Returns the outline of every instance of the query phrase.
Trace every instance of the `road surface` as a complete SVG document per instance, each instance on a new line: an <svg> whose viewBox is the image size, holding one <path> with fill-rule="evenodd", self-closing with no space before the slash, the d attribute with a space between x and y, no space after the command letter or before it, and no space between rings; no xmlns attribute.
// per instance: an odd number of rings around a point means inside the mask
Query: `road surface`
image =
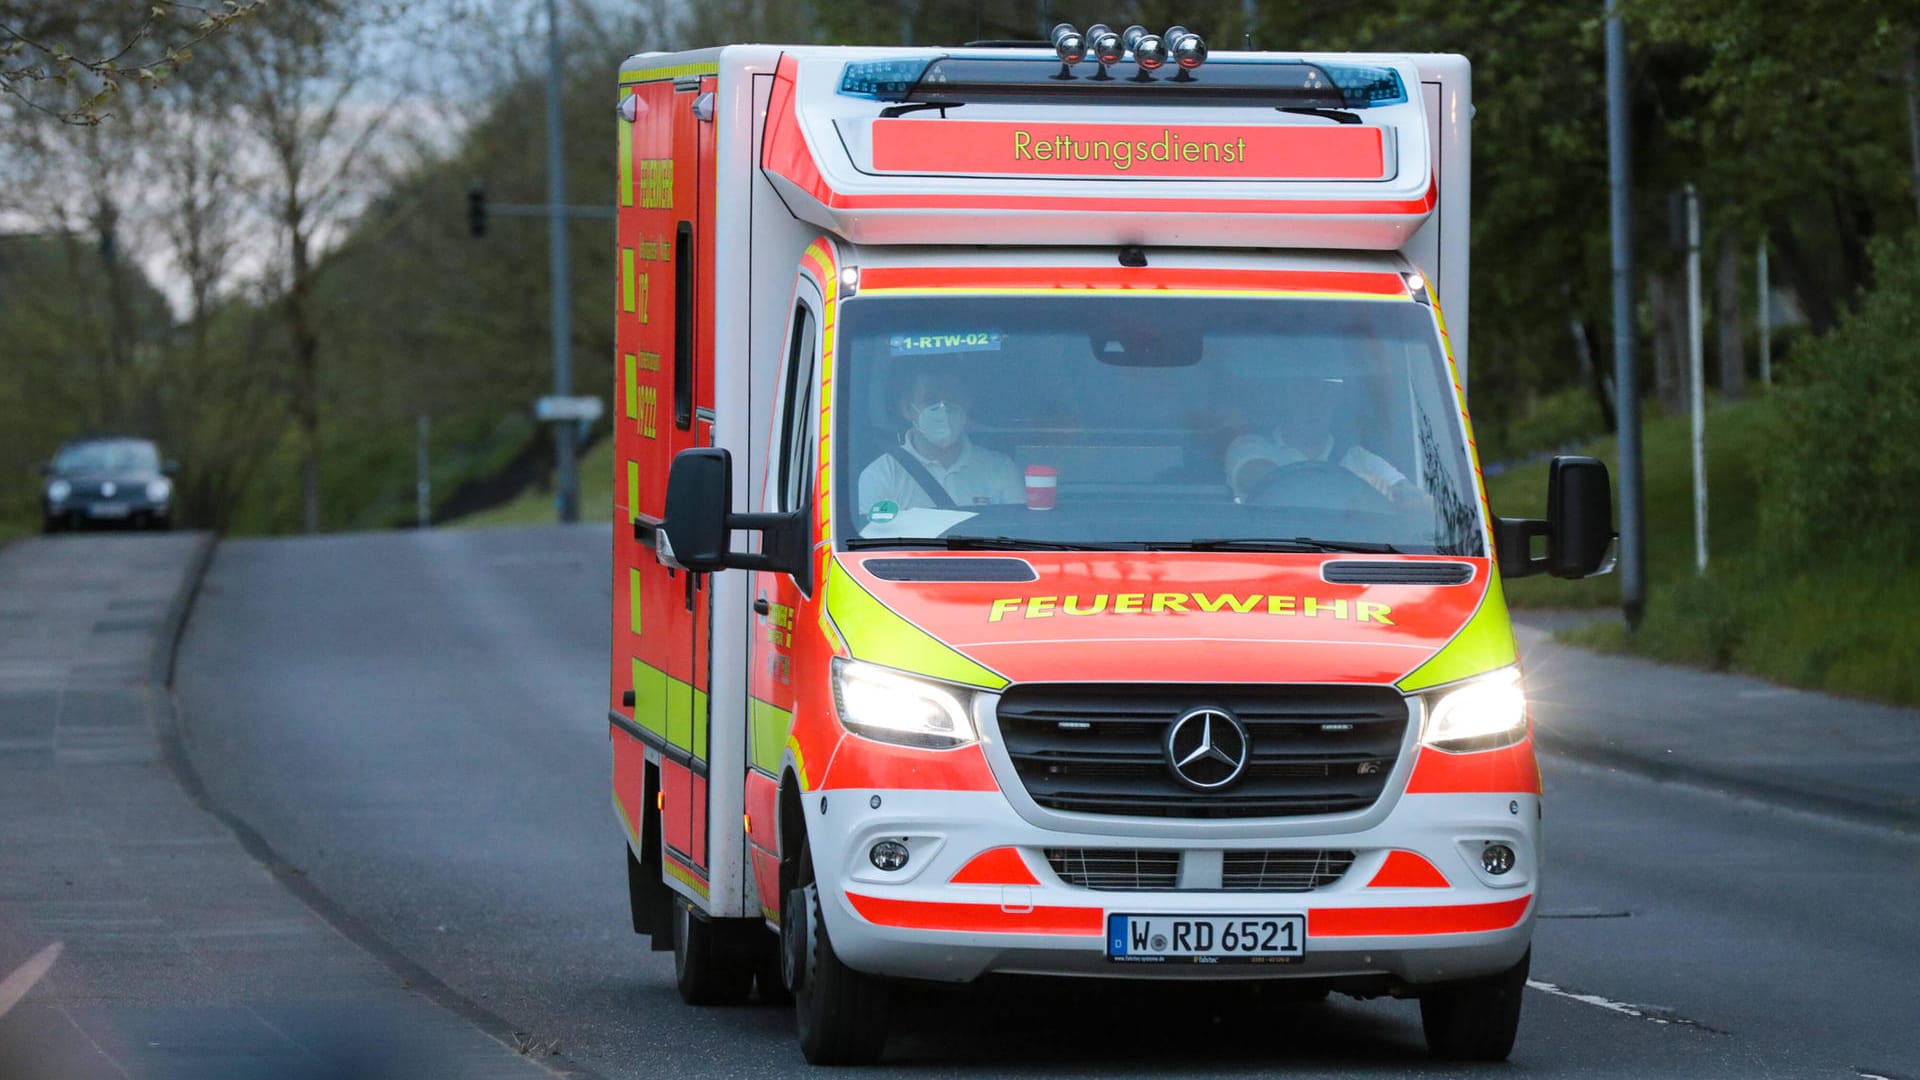
<svg viewBox="0 0 1920 1080"><path fill-rule="evenodd" d="M176 677L188 753L214 804L246 824L376 945L425 969L459 995L606 1077L806 1076L786 1009L685 1007L674 992L670 954L652 952L628 927L620 834L611 815L604 697L609 599L605 526L232 542L220 545L189 621ZM1411 1001L1292 1003L1253 993L1049 983L1003 985L990 992L916 994L904 1012L879 1075L1429 1076L1920 1077L1920 838L1553 757L1547 758L1547 882L1526 1009L1510 1067L1443 1066L1428 1061Z"/></svg>

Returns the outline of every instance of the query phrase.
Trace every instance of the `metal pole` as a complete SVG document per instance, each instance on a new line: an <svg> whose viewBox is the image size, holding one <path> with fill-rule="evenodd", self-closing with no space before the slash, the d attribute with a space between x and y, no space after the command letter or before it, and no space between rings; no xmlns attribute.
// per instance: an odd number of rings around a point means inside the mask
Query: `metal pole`
<svg viewBox="0 0 1920 1080"><path fill-rule="evenodd" d="M1757 247L1757 331L1759 343L1759 367L1760 379L1763 386L1771 386L1770 288L1767 241L1763 233Z"/></svg>
<svg viewBox="0 0 1920 1080"><path fill-rule="evenodd" d="M1707 563L1707 496L1704 417L1704 365L1700 236L1700 200L1696 188L1690 183L1685 186L1687 263L1689 359L1690 371L1691 443L1693 478L1694 523L1697 572L1704 573Z"/></svg>
<svg viewBox="0 0 1920 1080"><path fill-rule="evenodd" d="M431 526L431 491L429 449L430 417L425 413L418 415L417 424L416 465L417 471L416 493L417 513L417 526L423 530Z"/></svg>
<svg viewBox="0 0 1920 1080"><path fill-rule="evenodd" d="M1635 355L1636 333L1630 194L1630 166L1629 93L1627 83L1627 41L1625 27L1616 9L1616 0L1608 0L1606 30L1611 256L1616 409L1619 468L1620 535L1618 559L1623 613L1630 627L1638 626L1645 605L1645 555L1642 470L1637 367Z"/></svg>
<svg viewBox="0 0 1920 1080"><path fill-rule="evenodd" d="M547 161L552 311L552 358L555 396L566 397L572 394L570 309L571 305L566 203L566 181L563 151L561 93L561 45L558 0L547 0L549 30L547 86ZM573 423L553 423L556 465L556 511L559 522L570 523L578 520L577 478L575 464L576 438Z"/></svg>

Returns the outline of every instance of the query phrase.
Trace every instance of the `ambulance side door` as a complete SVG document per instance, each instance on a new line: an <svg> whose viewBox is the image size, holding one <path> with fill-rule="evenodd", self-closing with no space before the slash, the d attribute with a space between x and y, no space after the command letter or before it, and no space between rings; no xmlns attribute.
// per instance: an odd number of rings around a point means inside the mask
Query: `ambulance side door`
<svg viewBox="0 0 1920 1080"><path fill-rule="evenodd" d="M775 412L767 429L767 472L761 507L766 512L811 512L818 409L818 362L821 340L821 298L811 278L800 277L774 392ZM794 639L798 611L805 598L791 574L755 570L751 585L754 613L749 676L750 770L777 785L794 709ZM756 877L765 909L780 911L776 873L761 872L777 865L778 853L755 843ZM805 535L814 535L810 521Z"/></svg>

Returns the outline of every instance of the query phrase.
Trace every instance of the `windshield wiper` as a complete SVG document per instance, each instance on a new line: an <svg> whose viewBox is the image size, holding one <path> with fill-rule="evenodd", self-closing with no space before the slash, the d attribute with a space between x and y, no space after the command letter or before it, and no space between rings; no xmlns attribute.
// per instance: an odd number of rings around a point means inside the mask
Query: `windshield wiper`
<svg viewBox="0 0 1920 1080"><path fill-rule="evenodd" d="M1168 551L1327 552L1345 552L1379 554L1401 554L1400 550L1390 544L1360 541L1326 540L1308 537L1288 538L1207 538L1190 540L1149 542L1146 546L1149 550Z"/></svg>
<svg viewBox="0 0 1920 1080"><path fill-rule="evenodd" d="M897 547L927 547L954 550L1109 551L1127 549L1122 545L1107 543L1090 543L1029 539L1004 536L984 536L961 535L941 537L863 537L846 540L845 547L850 550Z"/></svg>

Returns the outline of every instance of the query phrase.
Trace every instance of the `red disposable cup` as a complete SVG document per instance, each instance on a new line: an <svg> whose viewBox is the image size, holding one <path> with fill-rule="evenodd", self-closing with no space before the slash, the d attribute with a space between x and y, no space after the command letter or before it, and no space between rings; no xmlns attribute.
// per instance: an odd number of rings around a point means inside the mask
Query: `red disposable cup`
<svg viewBox="0 0 1920 1080"><path fill-rule="evenodd" d="M1057 491L1058 475L1057 470L1043 465L1031 465L1026 468L1025 479L1026 506L1031 510L1050 510L1055 508Z"/></svg>

